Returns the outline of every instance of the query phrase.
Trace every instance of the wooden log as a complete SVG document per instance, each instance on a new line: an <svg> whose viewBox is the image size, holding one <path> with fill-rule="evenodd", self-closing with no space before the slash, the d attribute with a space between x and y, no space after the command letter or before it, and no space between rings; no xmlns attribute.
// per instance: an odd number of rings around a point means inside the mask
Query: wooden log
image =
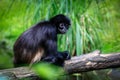
<svg viewBox="0 0 120 80"><path fill-rule="evenodd" d="M116 53L106 54L100 54L100 52L101 51L97 50L93 52L88 54L82 55L77 57L73 57L71 60L65 61L65 63L64 70L68 73L70 74L75 73L85 72L88 71L97 70L109 68L115 68L120 67L120 53Z"/></svg>
<svg viewBox="0 0 120 80"><path fill-rule="evenodd" d="M102 53L101 55L99 50L98 50L94 51L94 52L82 55L73 57L69 60L65 61L65 64L64 69L68 74L77 73L85 72L95 70L97 70L111 68L115 68L120 67L120 53L103 54ZM21 78L33 76L36 76L36 74L31 70L27 67L20 67L16 68L8 69L0 70L1 75L3 73L13 73L17 78Z"/></svg>

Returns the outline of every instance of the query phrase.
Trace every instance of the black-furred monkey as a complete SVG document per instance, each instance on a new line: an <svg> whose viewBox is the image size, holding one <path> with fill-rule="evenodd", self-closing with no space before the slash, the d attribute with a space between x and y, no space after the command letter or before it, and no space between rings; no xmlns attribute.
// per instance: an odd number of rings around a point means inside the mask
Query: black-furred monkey
<svg viewBox="0 0 120 80"><path fill-rule="evenodd" d="M40 22L23 33L17 40L14 45L14 66L16 67L26 64L32 64L36 62L45 61L59 66L63 66L64 64L64 60L66 60L70 59L70 55L69 55L68 51L60 52L57 51L57 34L65 34L67 30L68 30L71 23L70 24L70 19L64 15L62 14L58 14L60 15L57 15L51 18L50 20L46 21Z"/></svg>

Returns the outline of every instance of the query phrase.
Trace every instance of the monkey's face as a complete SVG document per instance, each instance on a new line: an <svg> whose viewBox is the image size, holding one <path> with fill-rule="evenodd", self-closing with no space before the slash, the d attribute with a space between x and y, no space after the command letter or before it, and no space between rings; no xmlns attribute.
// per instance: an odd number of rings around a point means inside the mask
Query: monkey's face
<svg viewBox="0 0 120 80"><path fill-rule="evenodd" d="M66 16L62 14L58 14L60 15L57 15L50 19L50 22L55 25L55 26L57 30L58 35L59 34L63 34L66 33L69 28L69 27L71 23L70 19Z"/></svg>
<svg viewBox="0 0 120 80"><path fill-rule="evenodd" d="M59 34L63 34L66 33L69 28L70 24L64 23L66 22L61 22L60 24L59 22L58 28L58 32Z"/></svg>

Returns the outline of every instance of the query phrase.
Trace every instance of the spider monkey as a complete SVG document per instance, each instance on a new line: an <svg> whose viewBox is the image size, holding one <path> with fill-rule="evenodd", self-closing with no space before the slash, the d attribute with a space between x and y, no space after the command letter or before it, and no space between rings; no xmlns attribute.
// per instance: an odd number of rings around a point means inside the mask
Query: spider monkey
<svg viewBox="0 0 120 80"><path fill-rule="evenodd" d="M57 35L60 34L65 34L69 28L71 24L70 19L66 16L62 14L58 14L60 15L57 15L46 21L44 21L40 22L29 29L22 33L18 39L16 41L14 45L13 52L14 50L14 67L23 66L21 65L27 64L29 65L37 62L44 61L49 63L54 64L58 66L64 66L64 61L70 59L70 56L68 51L61 52L57 51Z"/></svg>

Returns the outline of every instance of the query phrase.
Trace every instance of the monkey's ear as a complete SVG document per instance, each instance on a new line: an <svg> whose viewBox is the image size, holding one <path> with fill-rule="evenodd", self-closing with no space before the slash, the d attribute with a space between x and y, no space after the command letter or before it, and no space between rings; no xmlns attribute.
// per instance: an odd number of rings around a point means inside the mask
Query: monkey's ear
<svg viewBox="0 0 120 80"><path fill-rule="evenodd" d="M31 67L32 65L32 64L40 61L44 53L44 50L42 48L38 50L36 54L35 52L35 55L31 61L30 64Z"/></svg>

